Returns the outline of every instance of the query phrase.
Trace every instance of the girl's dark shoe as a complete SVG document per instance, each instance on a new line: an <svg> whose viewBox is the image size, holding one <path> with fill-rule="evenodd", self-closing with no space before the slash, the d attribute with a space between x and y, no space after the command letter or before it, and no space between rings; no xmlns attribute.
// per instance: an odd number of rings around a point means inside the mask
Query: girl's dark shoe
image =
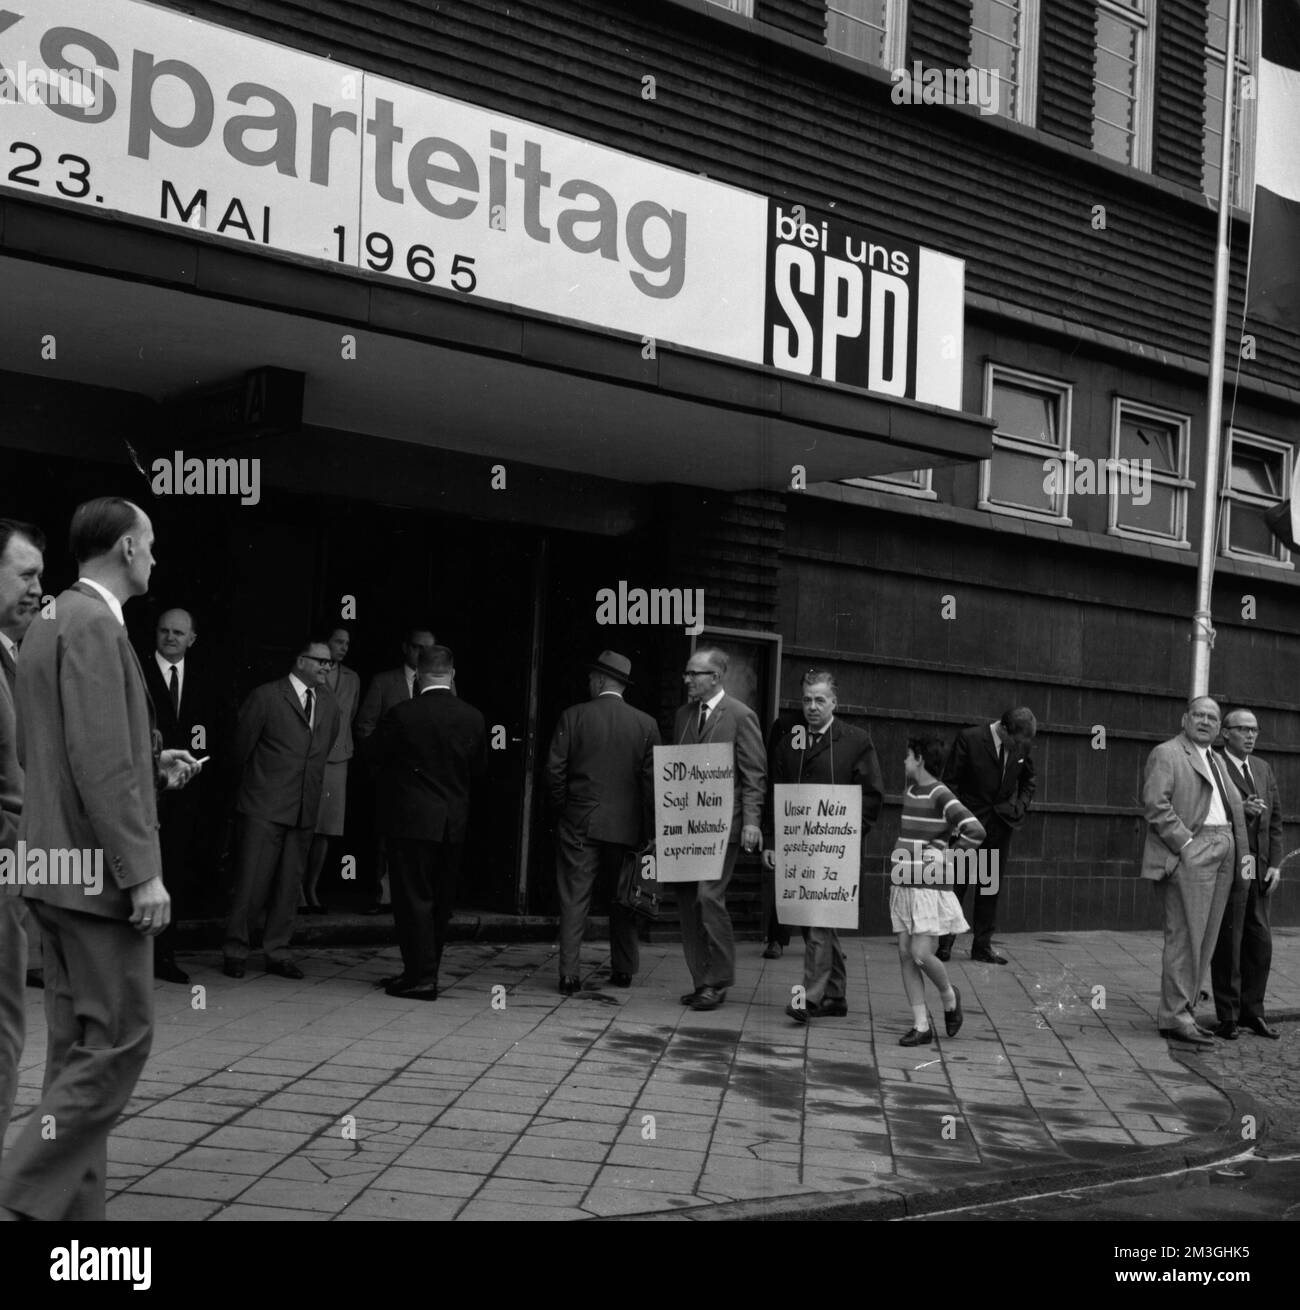
<svg viewBox="0 0 1300 1310"><path fill-rule="evenodd" d="M955 1036L962 1026L964 1016L962 1009L959 989L954 985L953 989L955 998L954 1009L944 1011L946 1032L948 1036Z"/></svg>
<svg viewBox="0 0 1300 1310"><path fill-rule="evenodd" d="M933 1043L933 1029L928 1029L922 1032L913 1027L899 1042L900 1046L910 1047Z"/></svg>

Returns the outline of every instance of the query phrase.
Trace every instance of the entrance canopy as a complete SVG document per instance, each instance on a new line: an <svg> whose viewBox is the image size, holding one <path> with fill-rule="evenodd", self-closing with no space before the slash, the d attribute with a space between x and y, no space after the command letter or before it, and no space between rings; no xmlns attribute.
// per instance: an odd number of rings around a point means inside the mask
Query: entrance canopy
<svg viewBox="0 0 1300 1310"><path fill-rule="evenodd" d="M676 483L726 490L790 488L794 466L802 466L807 484L988 458L992 421L568 323L532 313L285 258L245 252L206 236L123 224L69 210L0 201L0 283L9 312L0 317L0 369L136 393L159 403L182 402L261 367L278 367L304 375L302 424L641 484Z"/></svg>

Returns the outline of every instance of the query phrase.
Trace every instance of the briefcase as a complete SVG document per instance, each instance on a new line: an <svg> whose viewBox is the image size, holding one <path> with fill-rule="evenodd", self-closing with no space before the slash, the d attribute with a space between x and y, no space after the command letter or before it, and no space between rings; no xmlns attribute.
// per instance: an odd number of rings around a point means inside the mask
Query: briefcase
<svg viewBox="0 0 1300 1310"><path fill-rule="evenodd" d="M660 886L656 877L653 857L649 855L650 847L638 851L629 849L625 854L620 871L616 900L619 905L649 920L657 920L660 914L661 898Z"/></svg>

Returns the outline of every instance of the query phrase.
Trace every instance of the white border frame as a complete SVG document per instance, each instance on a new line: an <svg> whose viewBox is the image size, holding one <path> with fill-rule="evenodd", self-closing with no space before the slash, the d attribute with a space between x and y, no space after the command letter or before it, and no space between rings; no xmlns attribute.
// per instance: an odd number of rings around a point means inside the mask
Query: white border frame
<svg viewBox="0 0 1300 1310"><path fill-rule="evenodd" d="M1108 533L1124 539L1150 542L1178 549L1190 548L1187 532L1187 514L1190 490L1196 485L1188 476L1190 463L1191 419L1189 415L1163 409L1116 395L1113 399L1110 448L1111 458L1119 458L1120 428L1124 416L1145 417L1178 428L1178 469L1175 476L1152 470L1151 483L1175 488L1175 534L1171 535L1128 527L1118 522L1118 490L1108 496Z"/></svg>
<svg viewBox="0 0 1300 1310"><path fill-rule="evenodd" d="M1055 449L1055 455L1068 463L1071 451L1072 407L1073 384L1064 380L1028 372L988 361L985 367L984 390L982 414L992 418L992 392L996 381L1054 393L1060 398L1060 446ZM1006 505L989 499L993 459L981 460L980 487L977 509L998 514L1070 527L1068 486L1061 494L1060 512L1031 510L1022 506ZM992 440L995 449L1003 448L1027 455L1043 454L1044 460L1053 456L1044 453L1049 449L1045 445L998 433L995 428Z"/></svg>

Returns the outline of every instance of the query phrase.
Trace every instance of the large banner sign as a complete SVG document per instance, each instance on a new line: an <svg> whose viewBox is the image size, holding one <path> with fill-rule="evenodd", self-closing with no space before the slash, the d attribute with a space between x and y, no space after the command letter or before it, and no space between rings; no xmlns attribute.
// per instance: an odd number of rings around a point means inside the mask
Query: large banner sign
<svg viewBox="0 0 1300 1310"><path fill-rule="evenodd" d="M654 746L656 874L659 882L713 881L721 879L734 808L734 745L730 743Z"/></svg>
<svg viewBox="0 0 1300 1310"><path fill-rule="evenodd" d="M0 188L29 196L59 197L107 213L186 226L227 239L581 321L592 325L959 409L964 280L961 261L829 220L702 177L132 0L14 0L16 9L0 8Z"/></svg>
<svg viewBox="0 0 1300 1310"><path fill-rule="evenodd" d="M861 790L857 786L817 784L778 784L774 786L774 814L777 912L780 923L807 927L857 928L859 920L859 890L861 855Z"/></svg>

